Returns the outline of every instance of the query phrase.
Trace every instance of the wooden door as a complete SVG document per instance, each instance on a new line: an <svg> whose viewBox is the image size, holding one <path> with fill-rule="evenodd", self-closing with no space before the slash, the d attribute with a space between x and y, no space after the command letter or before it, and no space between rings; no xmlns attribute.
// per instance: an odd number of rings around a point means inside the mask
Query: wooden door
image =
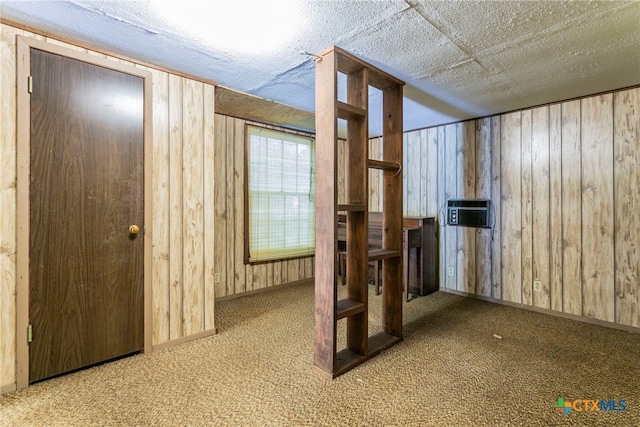
<svg viewBox="0 0 640 427"><path fill-rule="evenodd" d="M143 226L143 78L134 76L32 48L30 52L32 77L30 145L30 277L29 312L32 335L29 351L29 378L31 382L142 350L143 346L143 235L130 233L130 225Z"/></svg>

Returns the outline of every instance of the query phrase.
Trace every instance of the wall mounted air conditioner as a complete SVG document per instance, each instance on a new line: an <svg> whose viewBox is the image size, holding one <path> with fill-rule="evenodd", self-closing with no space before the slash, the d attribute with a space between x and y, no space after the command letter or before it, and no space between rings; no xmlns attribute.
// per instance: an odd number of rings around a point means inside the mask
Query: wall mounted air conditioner
<svg viewBox="0 0 640 427"><path fill-rule="evenodd" d="M482 228L491 228L491 208L489 199L449 199L447 202L447 225L456 226L462 226Z"/></svg>

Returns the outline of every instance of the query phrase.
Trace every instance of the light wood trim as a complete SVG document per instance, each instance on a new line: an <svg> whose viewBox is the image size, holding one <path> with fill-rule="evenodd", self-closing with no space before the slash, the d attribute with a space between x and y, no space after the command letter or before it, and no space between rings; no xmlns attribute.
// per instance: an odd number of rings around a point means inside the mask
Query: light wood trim
<svg viewBox="0 0 640 427"><path fill-rule="evenodd" d="M17 272L15 263L16 245L16 179L17 169L15 148L17 127L16 118L17 105L16 92L16 62L17 58L15 40L22 31L8 27L1 27L0 32L0 55L3 61L0 76L0 91L1 95L0 110L0 162L2 169L0 176L0 201L2 220L0 224L0 289L0 323L2 327L0 350L0 385L4 390L15 389L16 367L16 284Z"/></svg>
<svg viewBox="0 0 640 427"><path fill-rule="evenodd" d="M12 393L16 391L17 389L16 383L12 383L10 384L4 385L1 387L0 388L0 395L8 393Z"/></svg>
<svg viewBox="0 0 640 427"><path fill-rule="evenodd" d="M152 198L153 192L151 167L153 148L152 121L152 74L148 71L65 47L18 35L16 40L18 53L17 72L17 116L17 160L18 166L17 189L17 243L16 264L17 268L16 295L16 385L18 389L27 387L29 379L29 359L26 332L29 321L29 207L30 129L30 100L27 89L27 77L30 73L30 49L33 48L143 78L144 92L144 148L145 158L144 187L145 201L144 206L146 227L144 257L144 309L144 351L150 351L152 347L153 328L152 323L152 247Z"/></svg>
<svg viewBox="0 0 640 427"><path fill-rule="evenodd" d="M215 113L237 118L244 119L262 123L280 125L298 129L304 129L308 131L313 131L315 127L314 118L314 114L291 106L263 98L243 93L216 85L215 90Z"/></svg>
<svg viewBox="0 0 640 427"><path fill-rule="evenodd" d="M18 35L17 40L17 136L17 180L16 184L17 204L16 232L17 236L16 255L16 385L19 390L29 385L29 349L27 341L27 329L29 322L29 221L30 140L30 98L27 87L27 78L30 74L30 48L29 39Z"/></svg>
<svg viewBox="0 0 640 427"><path fill-rule="evenodd" d="M480 300L516 308L557 317L573 320L592 325L602 326L632 333L640 333L640 328L601 320L568 313L555 311L550 309L537 307L520 303L516 303L500 299L453 290L445 289L441 289L442 292Z"/></svg>
<svg viewBox="0 0 640 427"><path fill-rule="evenodd" d="M172 340L164 343L158 344L153 346L152 351L159 351L199 339L205 338L214 335L218 332L217 328L212 329L204 331Z"/></svg>
<svg viewBox="0 0 640 427"><path fill-rule="evenodd" d="M314 280L314 277L311 277L295 281L268 287L252 289L252 290L245 292L241 294L236 294L219 297L214 300L218 303L244 297L252 296L264 293L273 291L277 289L284 289L290 287L308 284L312 284ZM264 266L272 265L273 264L268 264Z"/></svg>
<svg viewBox="0 0 640 427"><path fill-rule="evenodd" d="M468 280L452 280L445 275L450 260L455 259L455 275L465 277L465 270L474 264L466 251L474 241L469 235L449 226L441 231L440 248L457 248L457 258L446 252L440 264L445 288L471 293L581 316L606 316L619 325L640 322L637 255L631 244L634 230L638 229L633 194L639 193L634 184L640 182L636 156L639 129L637 109L632 108L640 97L640 86L607 94L533 108L494 117L428 129L424 137L420 130L406 134L405 146L410 152L418 142L427 148L432 137L436 155L422 155L419 162L407 161L404 165L408 194L422 191L423 182L418 173L426 168L440 191L435 202L420 203L421 215L442 217L442 205L451 190L458 196L472 194L468 179L474 175L476 179L476 196L491 198L493 206L493 230L475 230L475 258L478 288L465 290ZM461 144L461 139L472 141L467 127L476 125L476 158L466 155L467 144ZM532 291L532 279L542 280L542 292ZM490 269L491 293L482 285ZM490 254L484 255L486 239L491 239ZM405 211L416 208L415 200L405 206ZM485 148L483 138L490 138ZM451 142L458 146L451 151Z"/></svg>

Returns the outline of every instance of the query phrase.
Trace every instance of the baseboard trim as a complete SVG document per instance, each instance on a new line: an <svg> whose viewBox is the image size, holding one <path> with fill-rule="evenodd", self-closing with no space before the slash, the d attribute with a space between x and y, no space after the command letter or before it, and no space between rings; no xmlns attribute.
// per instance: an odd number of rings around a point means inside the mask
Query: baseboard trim
<svg viewBox="0 0 640 427"><path fill-rule="evenodd" d="M3 394L12 393L16 391L17 390L17 386L16 383L14 383L10 384L4 385L0 387L0 395Z"/></svg>
<svg viewBox="0 0 640 427"><path fill-rule="evenodd" d="M477 295L460 291L442 288L438 289L443 292L461 296L499 304L512 307L554 316L564 318L581 322L620 330L632 333L640 333L640 328L589 318L572 314L559 312L548 309L531 306L520 303L516 303L485 296Z"/></svg>
<svg viewBox="0 0 640 427"><path fill-rule="evenodd" d="M216 298L214 302L221 302L230 300L242 297L254 295L274 290L311 283L314 281L314 277L305 279L289 282L283 284L257 289L252 290L240 293L226 296Z"/></svg>
<svg viewBox="0 0 640 427"><path fill-rule="evenodd" d="M169 341L161 344L153 345L152 352L160 351L169 348L195 340L211 336L217 334L217 328L213 328L215 329L205 331L188 336Z"/></svg>

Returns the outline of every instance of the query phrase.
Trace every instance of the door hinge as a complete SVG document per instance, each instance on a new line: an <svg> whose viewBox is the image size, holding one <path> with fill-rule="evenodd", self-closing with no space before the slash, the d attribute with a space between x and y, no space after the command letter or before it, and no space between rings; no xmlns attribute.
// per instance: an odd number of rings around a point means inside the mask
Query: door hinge
<svg viewBox="0 0 640 427"><path fill-rule="evenodd" d="M32 342L33 336L33 329L32 324L29 324L27 330L27 342L30 343Z"/></svg>
<svg viewBox="0 0 640 427"><path fill-rule="evenodd" d="M32 76L28 76L28 83L27 81L28 89L28 93L31 94L32 94L33 90L33 80Z"/></svg>

